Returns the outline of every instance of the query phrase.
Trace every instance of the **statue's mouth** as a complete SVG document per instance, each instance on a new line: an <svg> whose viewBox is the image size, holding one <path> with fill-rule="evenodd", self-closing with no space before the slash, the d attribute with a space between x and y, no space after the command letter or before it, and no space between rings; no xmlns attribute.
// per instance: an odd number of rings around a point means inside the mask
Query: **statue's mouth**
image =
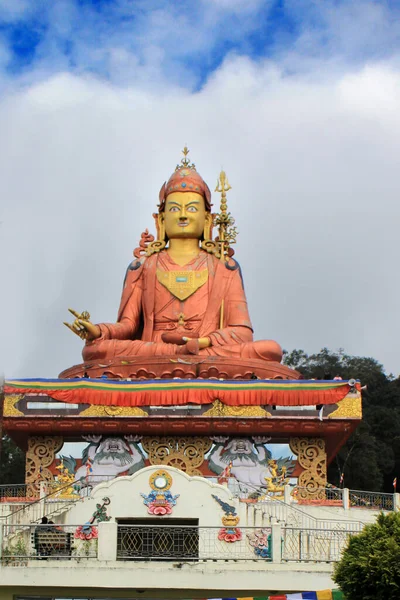
<svg viewBox="0 0 400 600"><path fill-rule="evenodd" d="M189 225L189 223L178 223L178 226L181 227L185 227Z"/></svg>

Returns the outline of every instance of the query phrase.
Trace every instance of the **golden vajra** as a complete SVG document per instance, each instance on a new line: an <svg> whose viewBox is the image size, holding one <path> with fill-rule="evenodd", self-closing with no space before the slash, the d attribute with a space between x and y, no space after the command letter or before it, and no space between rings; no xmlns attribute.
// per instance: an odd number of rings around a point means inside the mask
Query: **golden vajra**
<svg viewBox="0 0 400 600"><path fill-rule="evenodd" d="M64 322L64 325L68 327L68 328L82 339L86 340L88 336L88 332L84 326L80 322L80 320L90 322L90 316L89 312L85 311L79 313L73 309L69 308L69 312L75 317L75 321L71 324Z"/></svg>
<svg viewBox="0 0 400 600"><path fill-rule="evenodd" d="M218 241L220 258L222 262L229 259L229 251L230 245L236 243L236 238L238 233L235 224L235 220L227 210L226 192L232 189L229 183L225 172L222 170L219 177L215 191L221 193L220 213L215 216L215 223L219 228Z"/></svg>

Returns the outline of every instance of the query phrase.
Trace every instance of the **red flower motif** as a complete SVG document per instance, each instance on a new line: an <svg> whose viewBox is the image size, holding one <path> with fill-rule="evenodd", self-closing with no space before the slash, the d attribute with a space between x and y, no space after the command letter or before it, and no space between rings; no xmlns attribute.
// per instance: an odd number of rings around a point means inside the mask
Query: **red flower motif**
<svg viewBox="0 0 400 600"><path fill-rule="evenodd" d="M221 541L226 541L224 542L232 543L238 541L242 539L242 533L240 529L238 528L229 528L231 529L224 528L219 529L218 538Z"/></svg>
<svg viewBox="0 0 400 600"><path fill-rule="evenodd" d="M75 531L74 536L74 538L84 540L98 539L98 531L97 527L91 526L78 526Z"/></svg>
<svg viewBox="0 0 400 600"><path fill-rule="evenodd" d="M148 505L148 513L151 514L163 516L163 515L170 514L172 513L172 509L170 505L166 504L164 505L160 505L154 502L153 502Z"/></svg>

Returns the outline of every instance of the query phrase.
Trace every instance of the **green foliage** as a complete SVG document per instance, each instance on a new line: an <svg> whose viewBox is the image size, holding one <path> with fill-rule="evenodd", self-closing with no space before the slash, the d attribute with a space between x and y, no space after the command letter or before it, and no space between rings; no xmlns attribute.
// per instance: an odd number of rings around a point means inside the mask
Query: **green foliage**
<svg viewBox="0 0 400 600"><path fill-rule="evenodd" d="M15 543L9 546L4 547L2 551L2 560L5 565L24 565L27 563L23 558L28 556L28 551L24 539L19 536Z"/></svg>
<svg viewBox="0 0 400 600"><path fill-rule="evenodd" d="M0 458L0 484L6 484L21 483L25 481L25 456L22 450L16 446L12 440L8 436L3 436L2 441L2 450Z"/></svg>
<svg viewBox="0 0 400 600"><path fill-rule="evenodd" d="M333 579L340 587L347 600L398 600L400 596L400 513L392 513L385 515L381 513L375 524L366 526L360 534L350 538L348 545L340 561L335 567Z"/></svg>
<svg viewBox="0 0 400 600"><path fill-rule="evenodd" d="M350 489L393 492L392 482L396 474L400 482L400 380L386 375L382 365L373 358L349 356L342 350L332 352L324 348L318 353L309 355L302 350L294 350L284 356L284 364L301 372L306 379L332 379L337 376L347 379L355 378L361 381L362 386L367 386L363 393L363 421L340 451L328 470L328 480L335 485L339 485L340 475L344 472L344 485Z"/></svg>

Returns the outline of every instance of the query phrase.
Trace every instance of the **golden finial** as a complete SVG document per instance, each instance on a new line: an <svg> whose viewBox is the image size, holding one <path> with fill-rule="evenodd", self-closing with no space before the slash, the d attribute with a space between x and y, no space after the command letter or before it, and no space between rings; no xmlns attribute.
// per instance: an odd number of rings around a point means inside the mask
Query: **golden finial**
<svg viewBox="0 0 400 600"><path fill-rule="evenodd" d="M235 221L231 215L227 210L227 205L226 192L232 189L229 183L225 172L221 170L215 191L221 193L220 213L216 215L215 223L219 228L218 242L219 246L219 252L221 261L226 261L229 257L229 253L230 245L236 243L237 229L234 227Z"/></svg>
<svg viewBox="0 0 400 600"><path fill-rule="evenodd" d="M177 165L175 170L178 170L182 168L188 168L196 171L195 164L190 164L190 161L188 157L189 151L186 144L182 152L184 156L181 160L181 164Z"/></svg>

